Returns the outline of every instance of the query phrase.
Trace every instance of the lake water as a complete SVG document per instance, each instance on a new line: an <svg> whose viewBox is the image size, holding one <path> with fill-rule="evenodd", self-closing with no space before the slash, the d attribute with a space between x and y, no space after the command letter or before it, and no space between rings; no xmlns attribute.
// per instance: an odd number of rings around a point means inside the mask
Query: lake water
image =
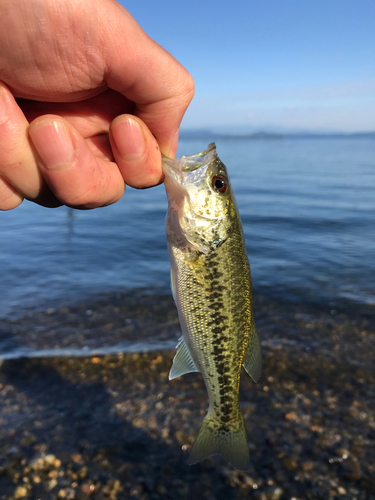
<svg viewBox="0 0 375 500"><path fill-rule="evenodd" d="M368 138L334 138L254 140L221 138L216 141L218 153L228 168L243 222L255 293L297 301L333 306L347 301L354 307L359 304L375 304L375 140ZM145 287L165 290L169 288L169 264L164 226L167 201L163 186L143 191L127 188L124 198L114 206L88 211L77 211L66 208L46 209L25 201L18 209L0 214L0 318L14 319L31 310L41 310L111 291ZM196 139L181 139L179 149L180 155L200 152L207 147L207 141Z"/></svg>

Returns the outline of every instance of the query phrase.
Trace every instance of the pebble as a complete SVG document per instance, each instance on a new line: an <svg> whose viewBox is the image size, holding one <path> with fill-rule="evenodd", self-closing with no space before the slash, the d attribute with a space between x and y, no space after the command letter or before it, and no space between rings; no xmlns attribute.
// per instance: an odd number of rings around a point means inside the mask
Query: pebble
<svg viewBox="0 0 375 500"><path fill-rule="evenodd" d="M58 482L57 479L53 478L55 479L51 479L47 484L47 488L50 490L52 490L57 486Z"/></svg>
<svg viewBox="0 0 375 500"><path fill-rule="evenodd" d="M35 470L41 470L50 469L54 467L58 466L62 463L58 460L57 460L55 455L51 454L45 455L43 453L31 460L29 467Z"/></svg>
<svg viewBox="0 0 375 500"><path fill-rule="evenodd" d="M95 490L95 485L92 483L85 483L81 485L81 490L84 494L89 495L91 495Z"/></svg>
<svg viewBox="0 0 375 500"><path fill-rule="evenodd" d="M71 460L72 458L73 462L77 463L82 462L82 458L83 459L81 454L75 453L71 455Z"/></svg>
<svg viewBox="0 0 375 500"><path fill-rule="evenodd" d="M336 455L340 457L344 460L346 460L349 456L349 450L348 450L345 448L337 448L335 451Z"/></svg>
<svg viewBox="0 0 375 500"><path fill-rule="evenodd" d="M76 497L76 491L72 488L63 488L65 489L60 489L57 495L58 495L58 498L61 498L67 500L74 500Z"/></svg>
<svg viewBox="0 0 375 500"><path fill-rule="evenodd" d="M302 465L303 470L308 471L312 470L314 467L314 463L310 461L305 461L307 462L303 462Z"/></svg>
<svg viewBox="0 0 375 500"><path fill-rule="evenodd" d="M290 412L285 415L285 418L288 420L298 422L301 420L295 412Z"/></svg>
<svg viewBox="0 0 375 500"><path fill-rule="evenodd" d="M296 461L289 458L285 458L283 461L283 462L285 466L289 471L293 471L297 469L298 467Z"/></svg>
<svg viewBox="0 0 375 500"><path fill-rule="evenodd" d="M23 498L27 496L28 492L27 488L24 486L18 486L15 491L14 494L14 498L18 499L19 498Z"/></svg>
<svg viewBox="0 0 375 500"><path fill-rule="evenodd" d="M329 330L311 315L312 330L291 329L279 314L277 330L267 330L261 320L259 331L265 340L298 336L298 341L277 350L277 342L264 345L264 364L266 373L261 386L255 386L247 376L241 376L241 398L251 453L250 472L235 471L218 456L191 467L186 464L188 452L207 411L207 395L201 379L193 374L170 382L167 378L174 352L124 354L120 356L92 356L80 359L58 358L5 362L6 371L0 374L2 412L1 417L6 438L0 452L0 498L6 494L6 499L81 500L152 500L202 498L253 498L259 500L323 500L344 498L348 500L373 500L375 465L372 450L375 422L369 403L374 377L369 362L375 351L373 331L360 336L352 325L347 330L341 316L339 329L330 315L332 326ZM303 344L324 338L324 350L314 349L314 356L304 351ZM98 309L88 304L82 311ZM112 322L102 317L102 325Z"/></svg>
<svg viewBox="0 0 375 500"><path fill-rule="evenodd" d="M81 479L85 478L88 474L88 468L85 466L83 467L77 471L77 474L78 478L82 478Z"/></svg>
<svg viewBox="0 0 375 500"><path fill-rule="evenodd" d="M254 498L258 500L279 500L283 494L284 493L282 488L278 487L271 487L273 488L269 488L265 491L259 491L254 494Z"/></svg>

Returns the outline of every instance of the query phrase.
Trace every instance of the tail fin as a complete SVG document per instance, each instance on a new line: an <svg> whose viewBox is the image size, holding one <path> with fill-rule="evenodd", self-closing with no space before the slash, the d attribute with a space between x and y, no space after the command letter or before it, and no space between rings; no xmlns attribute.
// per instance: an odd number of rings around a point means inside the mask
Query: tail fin
<svg viewBox="0 0 375 500"><path fill-rule="evenodd" d="M234 467L240 470L249 470L249 450L247 440L246 432L242 416L240 413L240 421L236 422L236 427L227 429L214 421L207 415L204 420L195 442L191 450L188 463L190 465L197 463L213 454L218 453Z"/></svg>

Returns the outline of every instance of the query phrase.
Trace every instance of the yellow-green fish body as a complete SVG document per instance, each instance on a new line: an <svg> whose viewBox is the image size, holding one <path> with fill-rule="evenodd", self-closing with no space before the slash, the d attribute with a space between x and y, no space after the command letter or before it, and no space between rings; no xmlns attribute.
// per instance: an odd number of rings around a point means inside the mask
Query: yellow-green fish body
<svg viewBox="0 0 375 500"><path fill-rule="evenodd" d="M211 144L207 150L197 155L183 157L175 160L164 158L165 185L169 203L166 221L167 240L171 263L171 274L172 288L183 333L170 374L170 380L187 372L199 371L203 376L209 398L209 410L191 451L188 463L193 464L215 453L219 453L236 468L244 470L248 467L249 455L245 426L239 405L239 388L241 365L256 382L261 374L261 360L260 347L252 312L252 287L250 270L240 218L226 168L217 156L215 146Z"/></svg>

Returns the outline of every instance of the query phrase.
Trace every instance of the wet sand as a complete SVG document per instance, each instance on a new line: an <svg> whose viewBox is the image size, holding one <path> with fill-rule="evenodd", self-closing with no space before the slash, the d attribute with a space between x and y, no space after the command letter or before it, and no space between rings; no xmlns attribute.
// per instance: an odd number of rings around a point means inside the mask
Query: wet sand
<svg viewBox="0 0 375 500"><path fill-rule="evenodd" d="M46 357L3 361L0 370L0 498L103 500L128 499L183 499L226 500L248 498L262 500L300 500L311 499L374 500L375 493L375 309L361 307L358 311L333 310L278 303L258 298L255 305L255 315L262 344L264 373L257 385L243 372L241 380L240 399L247 430L252 464L246 473L235 470L217 456L190 467L186 464L189 451L207 409L207 396L200 374L190 374L169 382L168 375L174 353L170 351L83 357ZM138 324L140 333L146 317L149 326L145 339L151 336L153 322L163 325L157 333L167 340L176 334L177 323L173 304L167 299L159 299L159 307L144 303L137 308L124 305L124 296L114 296L105 300L31 315L15 322L2 322L0 334L10 337L34 332L37 325L42 335L54 325L73 337L93 328L134 339L138 330L124 331L125 326Z"/></svg>

